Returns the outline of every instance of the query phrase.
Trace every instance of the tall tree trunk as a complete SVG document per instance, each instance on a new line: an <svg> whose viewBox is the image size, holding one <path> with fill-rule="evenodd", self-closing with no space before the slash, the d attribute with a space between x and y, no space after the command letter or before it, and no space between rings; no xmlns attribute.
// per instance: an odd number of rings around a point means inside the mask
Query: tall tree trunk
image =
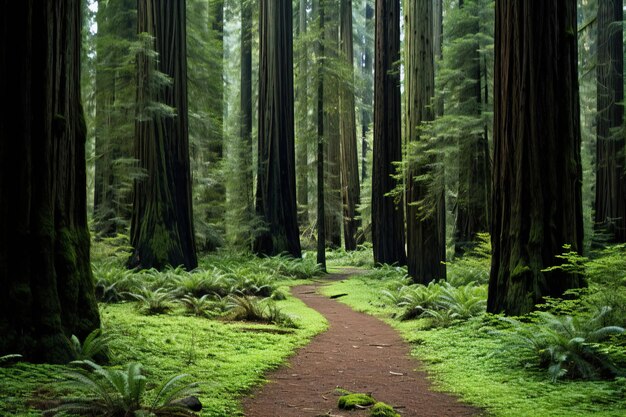
<svg viewBox="0 0 626 417"><path fill-rule="evenodd" d="M325 13L324 0L318 0L317 4L319 11L319 20L320 40L318 44L318 59L319 57L318 72L317 121L317 223L317 263L326 271L326 257L325 253L326 243L325 220L325 207L324 176L325 172L324 163L324 86L325 36L324 27Z"/></svg>
<svg viewBox="0 0 626 417"><path fill-rule="evenodd" d="M339 79L336 71L330 71L330 64L327 68L324 84L324 136L326 157L325 161L326 183L325 193L326 197L325 217L326 237L327 244L332 248L339 248L341 244L342 209L341 204L341 168L339 100ZM325 58L330 62L338 59L339 34L339 10L337 1L321 0L326 1L325 8Z"/></svg>
<svg viewBox="0 0 626 417"><path fill-rule="evenodd" d="M435 204L428 204L432 199L430 195L440 182L438 178L416 181L416 176L437 176L434 166L437 156L427 155L418 155L418 161L409 161L406 190L407 236L407 261L409 275L417 282L425 284L433 280L445 278L445 239L441 240L440 228L442 221L445 225L445 216L440 216L439 204L443 202L439 190L435 191ZM406 97L405 132L407 146L414 146L420 139L419 131L421 123L434 120L432 104L434 93L433 17L432 1L408 0L405 4L406 39L405 44L405 83ZM426 147L422 145L420 150L426 152Z"/></svg>
<svg viewBox="0 0 626 417"><path fill-rule="evenodd" d="M362 36L362 74L364 82L362 96L361 121L361 139L362 145L361 152L361 181L363 184L368 176L367 155L369 146L367 140L367 136L372 118L373 92L374 88L373 83L373 62L372 58L373 52L373 46L369 36L374 30L374 9L371 4L371 0L366 0L364 12L365 14L365 27Z"/></svg>
<svg viewBox="0 0 626 417"><path fill-rule="evenodd" d="M248 0L242 0L241 5L241 67L240 104L241 118L240 135L241 139L240 158L240 163L241 173L240 184L244 195L243 199L245 206L244 210L246 219L251 221L254 210L253 180L252 135L252 18L252 2ZM249 237L245 235L245 240L249 242Z"/></svg>
<svg viewBox="0 0 626 417"><path fill-rule="evenodd" d="M293 84L292 0L262 0L260 4L260 65L259 88L258 169L257 181L256 212L265 220L268 230L256 237L254 251L261 254L274 255L286 252L297 258L301 256L297 215L295 171Z"/></svg>
<svg viewBox="0 0 626 417"><path fill-rule="evenodd" d="M100 4L97 15L98 32L96 38L96 97L95 142L94 215L95 228L99 236L112 236L123 230L130 217L130 194L123 185L125 181L124 174L115 168L119 159L132 157L132 125L134 121L134 114L131 109L130 94L134 77L128 66L124 64L130 52L129 44L136 39L136 21L135 14L136 0L118 0Z"/></svg>
<svg viewBox="0 0 626 417"><path fill-rule="evenodd" d="M372 181L372 234L374 258L375 262L381 264L406 263L403 208L395 205L393 198L385 195L396 187L396 180L391 176L396 173L393 163L402 159L400 87L400 72L397 66L400 56L400 0L376 0L375 65L373 174Z"/></svg>
<svg viewBox="0 0 626 417"><path fill-rule="evenodd" d="M546 296L560 297L566 289L579 287L583 282L579 275L558 270L545 272L545 268L563 262L556 257L564 251L563 245L570 244L574 251L581 252L583 232L581 193L580 135L577 60L576 0L550 0L540 1L525 0L513 2L496 2L495 65L495 99L492 244L493 248L487 311L517 315L527 313Z"/></svg>
<svg viewBox="0 0 626 417"><path fill-rule="evenodd" d="M488 215L490 191L490 166L487 137L484 132L479 133L470 132L459 139L459 181L456 206L455 231L454 235L456 255L460 256L467 250L472 248L478 233L489 231ZM467 79L458 80L461 84L460 99L457 109L460 116L467 116L478 119L482 116L482 99L480 47L477 37L480 30L478 17L468 13L465 17L467 21L467 29L455 34L462 40L470 40L463 55L466 62L464 68ZM464 1L459 0L460 13L464 13Z"/></svg>
<svg viewBox="0 0 626 417"><path fill-rule="evenodd" d="M343 60L348 72L348 80L342 80L339 111L340 119L341 151L341 182L343 209L344 248L349 251L357 249L357 232L361 222L357 218L356 208L360 202L360 191L356 136L355 104L353 66L353 47L352 0L341 0L340 17L340 48Z"/></svg>
<svg viewBox="0 0 626 417"><path fill-rule="evenodd" d="M0 354L19 353L33 361L65 363L74 358L68 338L73 334L82 339L101 324L94 294L89 252L90 238L87 224L85 151L86 129L80 96L81 2L77 0L33 1L12 2L3 0L0 4L0 32L4 40L0 47L0 61L9 65L0 65L0 95L11 104L0 116L0 282L4 283L0 296Z"/></svg>
<svg viewBox="0 0 626 417"><path fill-rule="evenodd" d="M128 264L132 267L160 269L168 265L177 266L182 265L189 270L197 266L191 199L191 180L189 158L188 129L186 44L186 13L184 0L139 0L138 5L138 28L140 33L149 33L154 39L154 47L159 56L156 64L144 53L138 59L138 89L137 96L140 113L136 123L136 156L142 169L147 173L146 178L135 181L133 214L131 224L131 244L134 249ZM171 77L171 83L156 85L155 71ZM155 108L155 102L174 108L174 114L164 114Z"/></svg>
<svg viewBox="0 0 626 417"><path fill-rule="evenodd" d="M309 173L308 164L309 119L308 114L308 78L309 74L308 63L307 27L307 0L299 0L298 27L298 34L301 40L300 51L300 55L298 61L298 82L297 86L298 90L298 100L297 135L298 139L297 148L297 196L299 215L299 222L302 227L306 227L309 223L308 178Z"/></svg>
<svg viewBox="0 0 626 417"><path fill-rule="evenodd" d="M622 27L623 11L623 2L614 0L599 0L597 16L597 123L596 178L594 214L595 218L595 228L597 232L608 234L607 238L612 242L626 242L626 160L623 127L623 103L624 97L623 74L623 31Z"/></svg>

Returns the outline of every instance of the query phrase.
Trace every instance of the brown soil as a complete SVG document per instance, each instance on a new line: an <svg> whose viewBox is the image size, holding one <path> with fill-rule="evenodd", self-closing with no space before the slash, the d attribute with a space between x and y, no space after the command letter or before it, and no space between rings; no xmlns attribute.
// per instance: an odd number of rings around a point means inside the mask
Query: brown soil
<svg viewBox="0 0 626 417"><path fill-rule="evenodd" d="M329 323L329 329L312 340L310 344L298 351L288 364L267 375L268 383L260 388L243 402L245 417L289 417L342 416L361 417L369 415L367 410L344 411L337 408L338 397L335 391L337 387L353 392L370 394L377 400L393 406L404 417L457 417L482 415L481 411L461 403L453 396L431 390L431 385L419 362L410 357L410 347L395 330L385 323L371 316L353 311L345 305L320 295L316 291L320 283L295 287L292 293L311 307L324 315ZM329 275L328 279L341 280L351 274Z"/></svg>

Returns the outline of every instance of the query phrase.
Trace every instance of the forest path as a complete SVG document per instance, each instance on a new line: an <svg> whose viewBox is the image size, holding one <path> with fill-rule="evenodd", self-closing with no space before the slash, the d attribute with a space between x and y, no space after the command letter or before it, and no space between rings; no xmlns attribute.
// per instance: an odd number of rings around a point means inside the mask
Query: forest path
<svg viewBox="0 0 626 417"><path fill-rule="evenodd" d="M294 287L291 292L310 307L324 315L329 323L329 329L313 338L307 346L302 348L283 366L267 375L268 382L243 401L245 417L315 417L319 416L352 417L363 417L370 414L367 410L346 411L337 409L338 396L334 393L337 387L357 393L371 393L375 399L393 406L404 417L457 417L481 415L481 411L461 403L451 395L432 391L426 372L418 370L422 365L410 356L410 347L392 327L377 318L355 311L343 304L321 295L316 290L326 282L342 280L362 272L358 270L346 270L341 273L326 275L325 281Z"/></svg>

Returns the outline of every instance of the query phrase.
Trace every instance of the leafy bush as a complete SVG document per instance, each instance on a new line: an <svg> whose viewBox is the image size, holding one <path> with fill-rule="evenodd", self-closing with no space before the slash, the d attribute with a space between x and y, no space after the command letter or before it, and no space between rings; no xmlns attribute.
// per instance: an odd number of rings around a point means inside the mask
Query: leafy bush
<svg viewBox="0 0 626 417"><path fill-rule="evenodd" d="M62 383L62 387L82 394L78 396L62 398L62 404L50 411L56 416L66 413L81 415L124 416L149 416L167 416L174 417L195 416L194 412L177 402L182 399L199 393L198 383L184 384L180 381L187 375L179 375L170 379L158 388L153 398L149 403L145 403L147 378L142 372L142 364L134 363L129 364L125 370L106 369L90 361L80 361L74 363L80 367L64 374L65 379Z"/></svg>
<svg viewBox="0 0 626 417"><path fill-rule="evenodd" d="M440 310L448 310L454 314L456 318L464 320L480 315L485 312L487 303L487 286L476 286L471 283L459 287L455 287L447 283L444 283L437 303Z"/></svg>
<svg viewBox="0 0 626 417"><path fill-rule="evenodd" d="M557 316L547 312L536 312L532 323L523 323L517 320L509 318L501 318L512 326L514 331L508 339L508 350L518 349L524 352L531 358L537 361L539 367L547 369L553 382L564 376L571 378L593 379L603 376L624 374L623 364L616 363L603 347L602 342L607 340L612 335L624 333L624 328L616 326L606 326L602 324L603 317L611 310L607 308L592 316L585 315L571 316Z"/></svg>

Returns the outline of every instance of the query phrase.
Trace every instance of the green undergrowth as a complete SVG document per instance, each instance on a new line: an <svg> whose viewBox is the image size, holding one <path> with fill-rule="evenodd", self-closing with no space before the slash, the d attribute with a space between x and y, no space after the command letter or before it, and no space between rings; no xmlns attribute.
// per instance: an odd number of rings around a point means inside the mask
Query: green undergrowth
<svg viewBox="0 0 626 417"><path fill-rule="evenodd" d="M411 343L413 355L424 362L432 378L435 389L459 395L463 400L486 410L486 414L501 417L573 417L577 416L620 417L626 415L626 398L623 377L612 380L575 380L563 379L553 383L545 371L531 361L519 356L519 352L513 349L505 349L505 340L500 333L505 324L498 317L484 314L462 320L454 319L442 325L437 324L433 317L425 315L418 319L401 320L406 309L390 301L384 293L396 291L407 282L404 268L387 267L325 286L323 290L325 295L348 294L338 299L356 310L377 316L395 327ZM468 286L468 279L458 279L459 285ZM478 268L470 273L476 275Z"/></svg>
<svg viewBox="0 0 626 417"><path fill-rule="evenodd" d="M103 330L109 337L108 347L110 362L107 366L122 370L130 363L142 363L149 391L175 375L188 374L186 380L199 382L201 390L200 400L204 406L200 416L209 417L232 417L241 415L240 398L248 393L251 388L263 382L263 374L284 362L297 348L306 344L312 337L325 329L328 325L322 316L289 294L289 287L303 283L302 279L320 274L319 269L307 259L301 261L285 258L260 258L242 255L213 256L201 259L199 270L189 273L175 268L160 273L153 271L138 273L122 270L122 258L110 257L96 257L96 279L114 282L115 300L100 303ZM17 363L0 368L0 416L4 417L41 415L40 411L29 408L31 399L58 399L62 394L55 389L60 375L69 368L62 366L36 365ZM282 318L277 324L242 321L230 321L235 310L231 309L221 315L210 310L208 314L193 314L185 302L178 302L185 297L199 296L205 292L211 297L229 297L230 303L238 297L257 304L253 305ZM148 291L161 289L171 295L167 301L169 307L149 315L148 307L140 308L141 302L125 296L126 289L118 288L127 284L140 286ZM215 294L203 286L217 275L226 276L223 295ZM271 292L265 292L256 297L255 291L262 285L271 285ZM195 275L207 278L207 282L194 282ZM249 283L250 292L240 290L242 284ZM270 300L269 295L279 294Z"/></svg>

